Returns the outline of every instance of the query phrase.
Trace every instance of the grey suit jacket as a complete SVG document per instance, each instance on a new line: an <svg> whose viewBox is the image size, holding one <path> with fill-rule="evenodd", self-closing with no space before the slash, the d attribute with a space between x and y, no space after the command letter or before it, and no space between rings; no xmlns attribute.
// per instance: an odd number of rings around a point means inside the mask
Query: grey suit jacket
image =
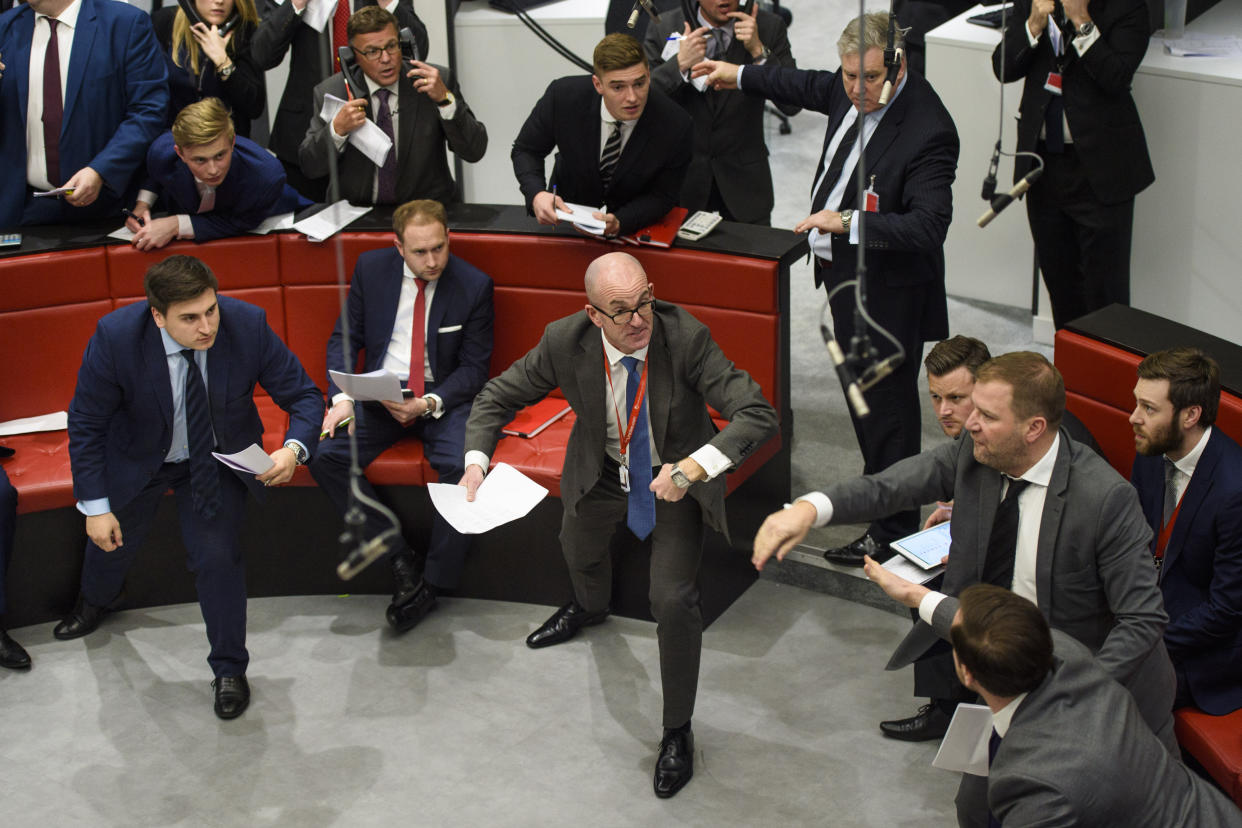
<svg viewBox="0 0 1242 828"><path fill-rule="evenodd" d="M1151 727L1172 747L1171 710L1176 681L1161 637L1168 620L1147 549L1151 535L1132 487L1099 456L1071 439L1064 430L1045 499L1038 542L1036 572L1037 603L1052 627L1070 635L1093 651L1102 668L1132 691ZM982 579L987 544L1001 495L1002 475L974 459L972 438L967 434L958 440L899 462L880 473L847 481L825 491L833 504L833 522L859 522L936 500L954 500L950 553L941 591L952 596ZM920 620L898 647L887 668L898 669L921 657L936 640L936 632Z"/></svg>
<svg viewBox="0 0 1242 828"><path fill-rule="evenodd" d="M1214 828L1218 826L1242 826L1242 811L1208 782L1186 768L1150 730L1131 696L1102 670L1090 651L1073 638L1053 629L1054 665L1045 680L1021 701L993 759L988 778L988 806L1006 828L1026 826L1092 828ZM934 625L946 638L957 600L946 599L937 608Z"/></svg>
<svg viewBox="0 0 1242 828"><path fill-rule="evenodd" d="M485 153L488 141L486 129L475 117L456 87L450 69L438 67L444 84L456 97L456 110L453 118L446 120L440 117L437 105L425 95L415 91L409 80L403 77L398 82L397 154L398 174L396 193L398 204L417 198L435 199L445 204L457 200L455 183L450 175L446 147L468 162L478 161ZM335 149L328 125L319 115L326 94L347 98L343 76L339 72L314 87L314 114L299 150L299 162L305 176L316 178L328 175L328 157ZM373 204L373 184L376 165L348 142L338 157L341 195L353 203ZM368 116L373 122L376 114L370 106Z"/></svg>
<svg viewBox="0 0 1242 828"><path fill-rule="evenodd" d="M711 338L709 329L677 305L656 301L651 343L648 352L648 394L651 429L661 461L676 462L709 442L737 465L777 431L777 414L750 375L736 368ZM567 449L560 487L564 510L575 515L578 502L597 483L603 467L607 434L605 365L600 331L582 311L548 324L539 343L498 377L491 379L475 399L466 430L465 449L481 451L492 456L502 428L517 410L541 399L559 386L576 414ZM725 478L723 474L711 481L695 484L687 491L701 506L707 524L728 536L724 512ZM730 423L717 433L706 407L711 404Z"/></svg>

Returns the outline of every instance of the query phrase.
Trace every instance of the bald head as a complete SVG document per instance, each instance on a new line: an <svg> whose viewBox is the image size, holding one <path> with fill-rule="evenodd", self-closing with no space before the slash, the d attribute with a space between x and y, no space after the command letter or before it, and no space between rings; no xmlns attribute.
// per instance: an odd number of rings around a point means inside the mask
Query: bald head
<svg viewBox="0 0 1242 828"><path fill-rule="evenodd" d="M639 261L630 254L622 252L613 252L599 257L591 262L586 271L584 282L588 300L594 304L604 307L609 293L618 290L628 295L636 285L646 287L646 275Z"/></svg>
<svg viewBox="0 0 1242 828"><path fill-rule="evenodd" d="M607 341L624 353L631 353L649 344L652 327L652 306L653 290L639 261L628 253L614 252L597 258L588 266L584 280L588 303L585 309L593 323L602 329Z"/></svg>

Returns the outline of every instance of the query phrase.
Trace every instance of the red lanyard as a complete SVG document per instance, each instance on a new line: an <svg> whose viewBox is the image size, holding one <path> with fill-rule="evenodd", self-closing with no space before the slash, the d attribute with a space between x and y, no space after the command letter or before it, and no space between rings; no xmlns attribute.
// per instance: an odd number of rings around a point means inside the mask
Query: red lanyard
<svg viewBox="0 0 1242 828"><path fill-rule="evenodd" d="M1163 558L1183 501L1185 492L1179 499L1174 511L1170 516L1169 520L1161 529L1158 536L1155 554L1155 558Z"/></svg>
<svg viewBox="0 0 1242 828"><path fill-rule="evenodd" d="M620 452L623 465L628 466L628 446L634 430L644 400L647 381L647 361L643 359L643 369L639 385L630 414L627 427L623 434L620 429L621 419L620 411L616 406L616 396L612 381L610 365L606 348L604 351L604 371L610 390L610 394L617 419Z"/></svg>

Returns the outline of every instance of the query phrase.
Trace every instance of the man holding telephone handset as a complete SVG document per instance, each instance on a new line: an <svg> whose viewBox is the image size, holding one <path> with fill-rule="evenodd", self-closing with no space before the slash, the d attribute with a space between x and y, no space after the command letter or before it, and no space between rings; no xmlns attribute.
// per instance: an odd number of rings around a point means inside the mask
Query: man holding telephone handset
<svg viewBox="0 0 1242 828"><path fill-rule="evenodd" d="M304 175L314 178L327 175L330 154L337 153L342 197L361 204L397 204L421 197L446 202L459 201L454 180L450 177L446 146L469 163L479 160L487 149L487 134L484 125L477 120L454 85L448 69L405 57L395 16L377 6L367 6L350 16L347 31L352 58L347 54L340 71L314 88L313 117L298 154ZM370 119L394 142L383 164L377 165L350 141L349 137ZM323 101L328 94L348 101L328 123L322 117Z"/></svg>

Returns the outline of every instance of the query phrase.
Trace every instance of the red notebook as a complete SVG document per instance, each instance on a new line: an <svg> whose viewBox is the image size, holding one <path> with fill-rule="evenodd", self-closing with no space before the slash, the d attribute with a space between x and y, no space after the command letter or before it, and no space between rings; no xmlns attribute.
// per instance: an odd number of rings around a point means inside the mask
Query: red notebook
<svg viewBox="0 0 1242 828"><path fill-rule="evenodd" d="M534 437L571 411L571 407L564 399L548 397L532 406L522 409L508 425L504 427L503 433L507 435L528 438Z"/></svg>
<svg viewBox="0 0 1242 828"><path fill-rule="evenodd" d="M689 211L682 207L673 207L661 220L630 235L620 237L629 244L654 246L664 248L669 248L675 239L677 232L686 219Z"/></svg>

